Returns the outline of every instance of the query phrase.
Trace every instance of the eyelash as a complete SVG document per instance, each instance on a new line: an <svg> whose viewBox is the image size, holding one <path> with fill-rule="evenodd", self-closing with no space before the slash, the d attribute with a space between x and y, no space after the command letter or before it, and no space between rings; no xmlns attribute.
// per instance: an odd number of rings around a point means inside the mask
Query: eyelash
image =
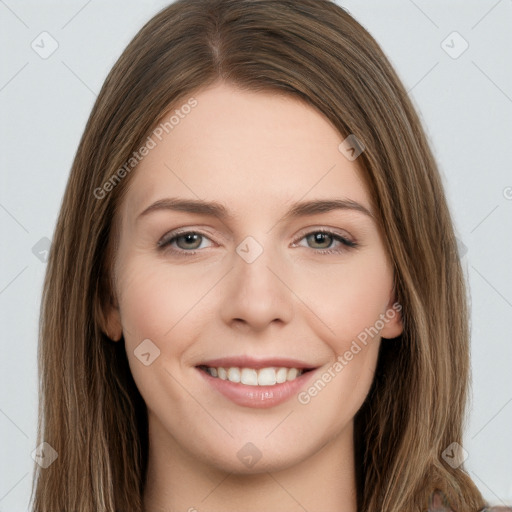
<svg viewBox="0 0 512 512"><path fill-rule="evenodd" d="M340 249L312 249L314 252L327 255L328 254L340 254L348 250L359 247L359 244L347 239L340 235L329 230L320 228L306 233L294 241L293 244L311 235L320 233L323 234L328 235L341 243L343 247ZM180 256L192 256L197 254L202 249L191 250L191 251L180 249L171 249L170 246L176 239L186 235L199 235L206 238L210 238L207 235L199 231L181 231L179 232L172 232L164 236L157 244L158 249L162 251L167 250Z"/></svg>

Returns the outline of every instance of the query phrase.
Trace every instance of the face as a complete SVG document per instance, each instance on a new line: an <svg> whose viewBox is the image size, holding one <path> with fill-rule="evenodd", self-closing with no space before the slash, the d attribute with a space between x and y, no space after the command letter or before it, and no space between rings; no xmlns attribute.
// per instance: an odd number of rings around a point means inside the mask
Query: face
<svg viewBox="0 0 512 512"><path fill-rule="evenodd" d="M393 308L393 275L357 160L350 160L337 148L344 139L320 113L294 98L267 93L241 91L221 82L195 94L196 104L160 139L136 168L120 210L120 242L115 261L117 307L108 314L108 330L123 334L132 375L147 405L151 442L197 462L238 473L290 467L317 453L326 443L348 431L372 383L380 343L401 333L400 317ZM260 464L251 465L250 458L260 458Z"/></svg>

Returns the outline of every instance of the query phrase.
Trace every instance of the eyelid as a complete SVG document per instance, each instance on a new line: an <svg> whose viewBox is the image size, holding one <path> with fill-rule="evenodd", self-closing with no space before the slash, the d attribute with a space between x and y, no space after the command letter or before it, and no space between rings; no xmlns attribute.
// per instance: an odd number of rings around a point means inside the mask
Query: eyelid
<svg viewBox="0 0 512 512"><path fill-rule="evenodd" d="M164 249L166 244L172 240L180 236L193 233L193 234L197 234L205 238L211 239L209 234L201 229L196 229L193 227L185 227L183 228L178 228L167 233L163 235L157 243L157 246ZM192 251L185 251L188 252L194 252Z"/></svg>
<svg viewBox="0 0 512 512"><path fill-rule="evenodd" d="M349 241L358 242L345 230L341 230L338 228L318 225L305 228L302 229L294 240L293 243L301 239L301 238L314 232L321 232L323 231L335 234ZM176 237L183 234L195 233L208 237L211 235L204 233L203 228L196 228L193 226L187 226L182 228L178 228L170 231L162 236L158 242L159 245L169 239L169 237ZM227 240L231 240L234 238L221 235Z"/></svg>
<svg viewBox="0 0 512 512"><path fill-rule="evenodd" d="M294 240L293 243L295 243L305 237L311 234L316 233L324 233L328 234L335 235L353 244L358 245L357 240L351 235L346 231L326 226L313 226L311 227L305 228L302 230L300 232Z"/></svg>
<svg viewBox="0 0 512 512"><path fill-rule="evenodd" d="M308 248L315 252L321 254L340 254L349 250L361 247L361 245L354 237L344 230L323 226L312 226L302 229L292 243L293 247L300 247L295 244L310 235L317 233L323 233L329 235L341 245L341 248L335 249L331 248L321 249ZM185 255L194 256L206 248L200 249L187 250L171 248L170 242L183 235L190 234L196 234L215 243L203 229L196 229L192 226L186 226L188 227L178 228L167 233L157 242L157 248L163 251L167 249L172 253L180 256Z"/></svg>
<svg viewBox="0 0 512 512"><path fill-rule="evenodd" d="M165 233L160 239L161 241L177 236L190 233L196 233L209 238L215 237L220 240L227 242L233 241L234 237L229 233L224 232L218 229L207 225L199 227L199 225L187 225L171 230Z"/></svg>

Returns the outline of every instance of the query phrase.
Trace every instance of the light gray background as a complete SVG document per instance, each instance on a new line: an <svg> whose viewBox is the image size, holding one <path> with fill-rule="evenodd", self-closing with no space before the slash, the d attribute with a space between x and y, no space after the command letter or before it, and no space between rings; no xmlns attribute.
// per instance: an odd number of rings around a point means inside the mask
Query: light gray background
<svg viewBox="0 0 512 512"><path fill-rule="evenodd" d="M441 169L455 222L472 298L472 406L463 447L468 453L466 467L486 498L495 504L512 504L512 387L511 383L512 243L512 66L512 0L453 1L397 0L384 2L344 0L340 3L375 36L396 68L419 111ZM0 214L2 241L0 276L0 301L2 328L0 405L1 461L0 484L0 512L27 510L32 473L31 453L36 448L37 377L36 369L37 329L41 289L45 270L43 238L51 239L71 163L91 108L108 71L137 30L168 2L124 0L23 1L0 0L0 56L1 160ZM43 60L30 44L50 49L50 39L40 42L45 30L59 43L56 52ZM470 47L456 59L450 56L459 53L465 43L451 32L457 31Z"/></svg>

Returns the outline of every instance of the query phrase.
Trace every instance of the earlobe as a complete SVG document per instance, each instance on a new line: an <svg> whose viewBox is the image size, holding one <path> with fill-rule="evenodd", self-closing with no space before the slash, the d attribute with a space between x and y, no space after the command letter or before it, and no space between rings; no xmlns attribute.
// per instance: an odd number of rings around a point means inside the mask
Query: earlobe
<svg viewBox="0 0 512 512"><path fill-rule="evenodd" d="M402 305L393 297L384 313L381 317L384 324L380 334L382 338L391 339L398 337L403 333Z"/></svg>
<svg viewBox="0 0 512 512"><path fill-rule="evenodd" d="M116 342L120 340L122 336L122 327L119 309L117 306L112 305L108 313L106 320L106 334L111 340Z"/></svg>
<svg viewBox="0 0 512 512"><path fill-rule="evenodd" d="M107 305L98 305L96 309L96 313L98 324L103 333L110 339L115 342L119 341L122 336L122 327L119 306L111 300L107 300Z"/></svg>

